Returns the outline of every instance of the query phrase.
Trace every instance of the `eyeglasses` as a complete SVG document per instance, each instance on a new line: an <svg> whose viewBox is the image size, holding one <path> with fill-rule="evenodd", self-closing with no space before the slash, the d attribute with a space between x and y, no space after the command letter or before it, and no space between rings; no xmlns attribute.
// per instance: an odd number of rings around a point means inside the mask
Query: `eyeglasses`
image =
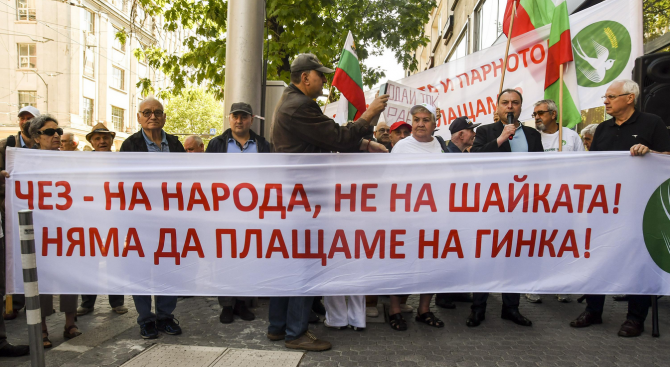
<svg viewBox="0 0 670 367"><path fill-rule="evenodd" d="M63 129L61 128L54 129L52 128L47 128L49 129L42 130L38 130L39 135L54 136L55 133L58 133L59 137L63 135Z"/></svg>
<svg viewBox="0 0 670 367"><path fill-rule="evenodd" d="M377 129L377 132L386 133L386 132L390 132L390 129L385 129L381 128L383 129Z"/></svg>
<svg viewBox="0 0 670 367"><path fill-rule="evenodd" d="M630 93L625 93L627 94L613 95L606 95L601 97L604 103L607 100L613 100L621 96L624 96L632 94Z"/></svg>
<svg viewBox="0 0 670 367"><path fill-rule="evenodd" d="M162 110L155 110L153 111L149 110L145 110L140 113L146 118L147 118L151 117L152 113L156 118L160 118L163 117L164 113L164 111Z"/></svg>
<svg viewBox="0 0 670 367"><path fill-rule="evenodd" d="M547 113L551 111L546 111L538 110L540 111L535 112L531 115L533 119L534 118L537 116L540 116L546 113Z"/></svg>

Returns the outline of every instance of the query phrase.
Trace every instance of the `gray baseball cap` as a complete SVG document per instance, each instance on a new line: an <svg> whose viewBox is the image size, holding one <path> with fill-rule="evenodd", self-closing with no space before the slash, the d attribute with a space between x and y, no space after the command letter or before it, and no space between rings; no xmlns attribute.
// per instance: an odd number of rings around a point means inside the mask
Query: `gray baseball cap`
<svg viewBox="0 0 670 367"><path fill-rule="evenodd" d="M34 117L38 117L41 115L38 109L32 106L24 106L19 112L17 116L19 117L25 112L30 113Z"/></svg>
<svg viewBox="0 0 670 367"><path fill-rule="evenodd" d="M335 73L335 71L331 69L324 66L314 54L308 53L304 53L298 55L293 61L290 68L291 72L312 70L316 70L325 74Z"/></svg>

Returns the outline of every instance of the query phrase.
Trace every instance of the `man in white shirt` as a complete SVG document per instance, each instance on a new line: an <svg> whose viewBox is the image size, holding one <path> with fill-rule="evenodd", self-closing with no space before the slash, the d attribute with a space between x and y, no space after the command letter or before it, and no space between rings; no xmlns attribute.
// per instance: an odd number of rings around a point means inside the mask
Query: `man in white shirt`
<svg viewBox="0 0 670 367"><path fill-rule="evenodd" d="M535 120L536 128L541 134L542 144L545 152L555 152L559 151L559 138L557 118L558 116L557 107L554 101L549 99L539 101L534 104L534 112L532 116ZM562 131L562 151L585 151L584 147L580 137L576 132L563 126Z"/></svg>
<svg viewBox="0 0 670 367"><path fill-rule="evenodd" d="M411 136L401 140L393 146L392 154L399 153L443 153L442 147L438 140L432 135L436 127L435 111L435 107L424 103L411 108L410 113L412 120L412 127Z"/></svg>

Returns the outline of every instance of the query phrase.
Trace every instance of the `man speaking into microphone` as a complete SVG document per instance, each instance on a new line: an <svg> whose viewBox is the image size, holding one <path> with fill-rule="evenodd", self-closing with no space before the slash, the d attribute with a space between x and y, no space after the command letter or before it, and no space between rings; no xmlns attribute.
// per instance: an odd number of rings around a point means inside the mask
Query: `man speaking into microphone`
<svg viewBox="0 0 670 367"><path fill-rule="evenodd" d="M540 133L534 129L521 125L518 120L521 112L523 98L519 91L512 89L506 89L498 96L498 103L496 112L500 120L491 124L479 126L476 131L476 137L470 152L544 152ZM520 293L502 293L502 299L503 303L502 307L501 318L508 320L522 326L531 326L532 322L519 312ZM473 301L470 314L466 320L466 325L472 327L479 326L485 317L488 293L473 293Z"/></svg>
<svg viewBox="0 0 670 367"><path fill-rule="evenodd" d="M520 116L522 106L523 98L520 92L514 89L505 89L498 97L498 103L496 111L500 120L491 124L483 125L477 128L474 144L471 149L471 152L544 152L540 133L532 128L521 125L517 118ZM513 117L511 122L509 117Z"/></svg>

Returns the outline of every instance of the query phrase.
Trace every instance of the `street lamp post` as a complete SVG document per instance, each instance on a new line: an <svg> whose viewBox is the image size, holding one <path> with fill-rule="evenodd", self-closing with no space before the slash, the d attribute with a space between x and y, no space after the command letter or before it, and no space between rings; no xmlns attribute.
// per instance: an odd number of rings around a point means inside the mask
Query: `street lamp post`
<svg viewBox="0 0 670 367"><path fill-rule="evenodd" d="M48 103L49 103L48 95L49 95L48 89L48 85L41 75L34 70L29 70L34 73L41 79L45 86L46 90L46 113L50 112L49 111ZM54 73L47 73L47 76L56 76L62 74L61 72L58 72Z"/></svg>

